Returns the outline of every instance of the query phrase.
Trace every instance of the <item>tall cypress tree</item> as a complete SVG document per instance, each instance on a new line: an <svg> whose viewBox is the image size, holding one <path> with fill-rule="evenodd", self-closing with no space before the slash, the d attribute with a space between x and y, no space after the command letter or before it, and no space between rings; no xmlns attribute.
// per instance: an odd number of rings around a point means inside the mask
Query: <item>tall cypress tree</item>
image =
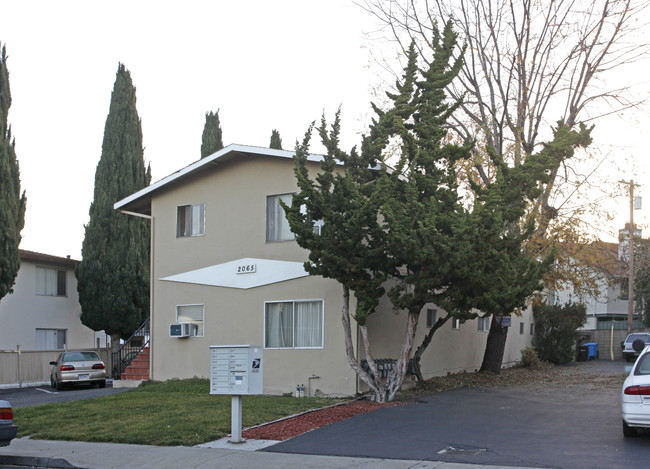
<svg viewBox="0 0 650 469"><path fill-rule="evenodd" d="M269 148L272 149L277 149L282 150L282 141L280 135L278 131L274 129L272 132L270 140Z"/></svg>
<svg viewBox="0 0 650 469"><path fill-rule="evenodd" d="M20 193L19 167L15 152L15 145L8 122L8 111L11 104L11 97L9 85L9 75L6 62L6 49L3 45L0 60L0 299L12 290L20 265L20 260L18 248L21 238L20 233L24 225L26 202L25 192Z"/></svg>
<svg viewBox="0 0 650 469"><path fill-rule="evenodd" d="M116 212L113 208L115 202L147 186L151 180L150 167L145 169L143 154L141 123L136 108L136 95L130 74L121 63L118 69L105 126L101 157L96 169L94 195L89 211L90 217L82 247L82 261L76 269L79 297L82 308L81 322L94 330L103 330L112 337L113 348L117 347L120 338L127 337L136 329L149 314L149 221Z"/></svg>
<svg viewBox="0 0 650 469"><path fill-rule="evenodd" d="M201 158L208 156L223 148L224 147L222 139L222 131L219 118L219 109L216 113L210 112L206 114L206 120L202 136L201 154Z"/></svg>

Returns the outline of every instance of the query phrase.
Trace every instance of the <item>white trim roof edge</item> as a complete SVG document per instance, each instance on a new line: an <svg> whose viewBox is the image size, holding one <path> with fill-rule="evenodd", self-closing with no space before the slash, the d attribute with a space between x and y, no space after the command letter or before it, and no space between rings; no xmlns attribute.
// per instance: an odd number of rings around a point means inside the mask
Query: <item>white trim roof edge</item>
<svg viewBox="0 0 650 469"><path fill-rule="evenodd" d="M293 158L295 151L281 150L237 144L232 144L187 166L128 196L122 199L114 204L114 209L118 210L132 202L157 190L174 181L186 175L194 172L198 170L202 167L232 152L239 152L265 156L269 156L285 158ZM321 162L324 155L308 154L307 161Z"/></svg>

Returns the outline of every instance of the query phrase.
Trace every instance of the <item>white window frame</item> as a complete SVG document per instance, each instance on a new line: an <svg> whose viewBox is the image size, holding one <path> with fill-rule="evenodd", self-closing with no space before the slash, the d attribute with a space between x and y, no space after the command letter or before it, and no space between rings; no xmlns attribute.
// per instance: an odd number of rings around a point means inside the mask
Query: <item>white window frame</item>
<svg viewBox="0 0 650 469"><path fill-rule="evenodd" d="M36 339L35 341L37 350L59 350L67 348L67 329L43 328L35 328ZM56 344L52 343L56 340Z"/></svg>
<svg viewBox="0 0 650 469"><path fill-rule="evenodd" d="M532 323L530 325L530 335L534 335L535 329L535 325L536 324Z"/></svg>
<svg viewBox="0 0 650 469"><path fill-rule="evenodd" d="M522 322L520 322L520 335L524 335L525 331L525 324L522 320Z"/></svg>
<svg viewBox="0 0 650 469"><path fill-rule="evenodd" d="M490 328L490 323L491 317L487 316L485 317L478 317L478 331L484 332L488 332Z"/></svg>
<svg viewBox="0 0 650 469"><path fill-rule="evenodd" d="M460 319L458 318L452 318L451 327L452 325L452 330L459 330L460 328Z"/></svg>
<svg viewBox="0 0 650 469"><path fill-rule="evenodd" d="M290 229L286 214L279 202L282 201L287 205L291 204L293 193L283 193L279 194L270 195L266 197L266 221L265 225L266 233L266 242L270 243L287 241L291 241L295 240L295 236ZM273 201L272 206L270 201ZM277 222L280 218L280 223Z"/></svg>
<svg viewBox="0 0 650 469"><path fill-rule="evenodd" d="M68 283L68 275L67 270L54 267L36 266L35 293L40 296L67 297ZM63 283L62 287L63 293L61 293L61 289L60 280L63 279ZM54 278L49 278L51 274Z"/></svg>
<svg viewBox="0 0 650 469"><path fill-rule="evenodd" d="M306 299L282 300L264 301L264 349L294 349L298 350L303 349L323 349L324 347L325 312L324 299ZM312 346L296 346L296 325L295 307L296 303L320 303L320 345ZM268 318L268 305L277 304L281 304L284 303L292 303L291 320L291 325L292 341L291 346L268 346L267 327L271 327L267 324Z"/></svg>
<svg viewBox="0 0 650 469"><path fill-rule="evenodd" d="M176 216L176 238L184 238L201 236L205 236L205 203L201 203L197 204L189 204L177 206ZM187 210L188 206L189 220L187 220L187 214L183 227L181 225L181 210Z"/></svg>
<svg viewBox="0 0 650 469"><path fill-rule="evenodd" d="M187 322L198 325L197 335L192 337L204 337L205 333L205 304L182 304L180 305L176 305L175 309L176 323ZM187 316L179 318L179 308L198 308L201 307L201 320Z"/></svg>

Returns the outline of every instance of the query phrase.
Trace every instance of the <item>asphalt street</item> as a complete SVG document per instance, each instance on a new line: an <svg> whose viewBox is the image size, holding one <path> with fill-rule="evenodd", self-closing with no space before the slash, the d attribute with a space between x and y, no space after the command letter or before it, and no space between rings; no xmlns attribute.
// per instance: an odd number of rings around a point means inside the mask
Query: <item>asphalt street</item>
<svg viewBox="0 0 650 469"><path fill-rule="evenodd" d="M650 456L650 437L647 433L632 439L622 437L620 404L620 388L603 390L590 389L589 383L585 382L584 393L572 387L564 390L555 387L546 391L532 391L521 388L495 388L487 389L465 388L425 396L410 404L384 408L327 426L264 449L264 451L337 456L387 458L511 466L602 469L647 467ZM603 360L597 363L581 364L576 366L589 366L598 372L624 374L624 361L610 362Z"/></svg>

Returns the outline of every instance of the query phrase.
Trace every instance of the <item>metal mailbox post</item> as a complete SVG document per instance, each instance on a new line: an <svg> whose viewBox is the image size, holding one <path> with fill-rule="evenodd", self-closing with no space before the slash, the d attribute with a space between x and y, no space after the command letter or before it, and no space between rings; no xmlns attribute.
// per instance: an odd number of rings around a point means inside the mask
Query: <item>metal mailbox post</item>
<svg viewBox="0 0 650 469"><path fill-rule="evenodd" d="M263 350L262 346L246 345L212 345L210 349L210 394L228 394L232 396L231 409L231 443L243 443L242 436L242 395L262 394L263 386Z"/></svg>

